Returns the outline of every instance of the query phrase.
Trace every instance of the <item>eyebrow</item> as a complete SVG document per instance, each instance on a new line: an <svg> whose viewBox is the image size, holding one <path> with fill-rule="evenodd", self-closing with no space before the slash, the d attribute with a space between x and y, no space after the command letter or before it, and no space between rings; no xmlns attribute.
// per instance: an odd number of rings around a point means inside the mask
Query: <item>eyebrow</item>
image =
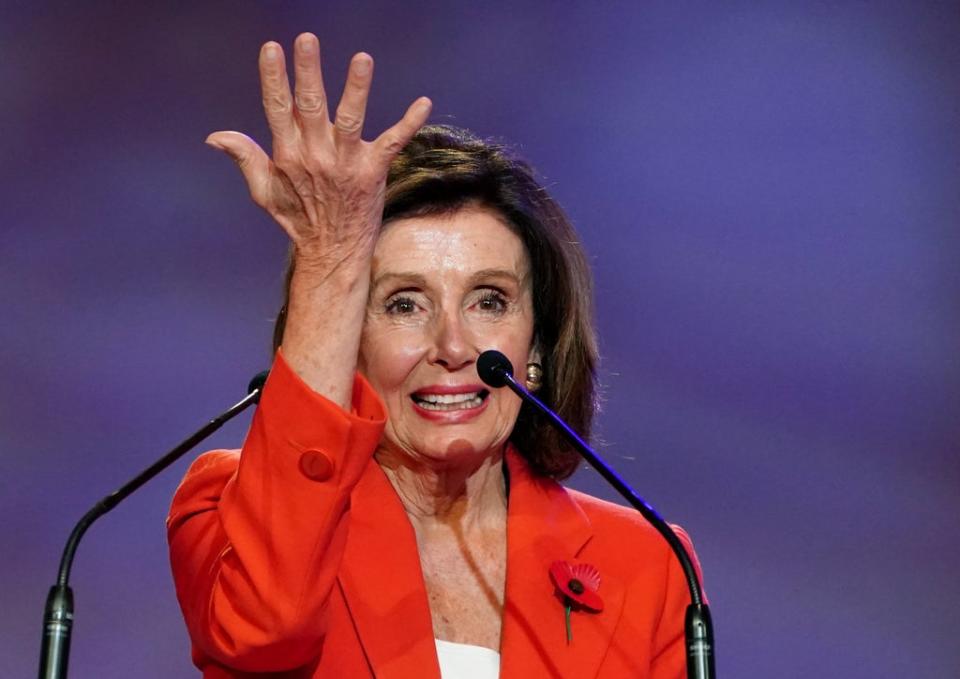
<svg viewBox="0 0 960 679"><path fill-rule="evenodd" d="M526 276L520 277L514 271L506 269L489 268L475 272L470 278L470 283L475 284L486 280L500 278L505 278L521 287L525 281Z"/></svg>
<svg viewBox="0 0 960 679"><path fill-rule="evenodd" d="M426 279L422 274L414 272L387 272L376 277L372 283L372 288L375 290L389 284L395 284L413 287L424 288L428 287ZM492 279L508 279L519 287L523 287L527 280L527 276L520 277L513 271L507 269L493 268L478 270L470 276L468 282L470 286Z"/></svg>
<svg viewBox="0 0 960 679"><path fill-rule="evenodd" d="M426 287L426 280L421 274L410 272L388 272L376 277L371 284L372 289L377 289L388 284L394 283L412 287Z"/></svg>

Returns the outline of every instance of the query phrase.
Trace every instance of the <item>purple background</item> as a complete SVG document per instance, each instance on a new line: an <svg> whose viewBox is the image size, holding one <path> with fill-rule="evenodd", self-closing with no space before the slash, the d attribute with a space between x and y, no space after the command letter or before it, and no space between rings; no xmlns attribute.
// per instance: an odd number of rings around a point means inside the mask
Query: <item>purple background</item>
<svg viewBox="0 0 960 679"><path fill-rule="evenodd" d="M43 601L70 527L89 506L241 395L249 376L265 367L285 252L285 237L248 199L238 171L201 142L209 131L234 128L267 141L259 103L255 55L261 42L312 30L322 39L329 91L338 93L349 54L362 49L374 54L378 67L367 130L379 133L419 94L435 99L435 118L519 143L578 225L596 269L606 403L600 422L606 454L663 514L690 529L703 562L715 617L721 677L946 677L960 674L956 627L960 554L960 361L960 193L957 189L960 149L960 10L955 2L544 3L534 3L279 3L5 3L0 15L2 201L0 207L0 503L0 666L5 677L34 675ZM164 515L186 459L91 529L80 549L72 580L77 598L72 677L194 677L166 560ZM238 446L248 419L217 435L211 446ZM592 472L581 472L572 484L610 498Z"/></svg>

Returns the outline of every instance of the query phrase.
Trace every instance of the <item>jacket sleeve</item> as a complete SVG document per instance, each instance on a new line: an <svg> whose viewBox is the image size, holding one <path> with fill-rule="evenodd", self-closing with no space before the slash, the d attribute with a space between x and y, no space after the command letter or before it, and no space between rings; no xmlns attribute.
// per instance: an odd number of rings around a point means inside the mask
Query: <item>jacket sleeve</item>
<svg viewBox="0 0 960 679"><path fill-rule="evenodd" d="M199 666L211 660L240 671L273 672L299 667L319 655L324 635L324 609L337 574L348 528L345 514L351 492L369 462L382 434L386 415L381 401L361 375L355 378L351 413L309 389L285 362L278 352L242 450L208 452L194 462L175 494L167 523L171 562L177 594L194 647L194 660Z"/></svg>
<svg viewBox="0 0 960 679"><path fill-rule="evenodd" d="M668 549L667 579L663 609L659 623L654 634L650 679L683 679L687 676L686 667L686 655L684 631L686 609L690 602L689 591L682 567L673 552ZM671 525L690 556L703 589L703 577L701 567L690 537L683 528L677 525ZM706 594L704 589L704 602L706 602Z"/></svg>

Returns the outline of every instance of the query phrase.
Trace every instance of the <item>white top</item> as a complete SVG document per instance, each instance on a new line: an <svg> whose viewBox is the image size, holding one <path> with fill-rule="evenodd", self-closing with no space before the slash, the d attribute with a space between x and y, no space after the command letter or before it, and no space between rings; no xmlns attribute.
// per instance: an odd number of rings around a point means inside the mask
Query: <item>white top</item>
<svg viewBox="0 0 960 679"><path fill-rule="evenodd" d="M464 644L435 639L441 674L442 679L499 679L500 653L491 649L474 645Z"/></svg>

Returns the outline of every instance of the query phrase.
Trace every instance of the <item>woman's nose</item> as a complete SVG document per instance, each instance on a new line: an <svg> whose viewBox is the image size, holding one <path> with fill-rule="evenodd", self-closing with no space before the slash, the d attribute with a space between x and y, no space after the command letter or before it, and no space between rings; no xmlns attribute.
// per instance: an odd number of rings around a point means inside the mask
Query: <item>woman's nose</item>
<svg viewBox="0 0 960 679"><path fill-rule="evenodd" d="M471 339L469 333L462 320L458 314L442 314L436 321L431 360L443 366L449 370L456 370L475 361L478 351Z"/></svg>

